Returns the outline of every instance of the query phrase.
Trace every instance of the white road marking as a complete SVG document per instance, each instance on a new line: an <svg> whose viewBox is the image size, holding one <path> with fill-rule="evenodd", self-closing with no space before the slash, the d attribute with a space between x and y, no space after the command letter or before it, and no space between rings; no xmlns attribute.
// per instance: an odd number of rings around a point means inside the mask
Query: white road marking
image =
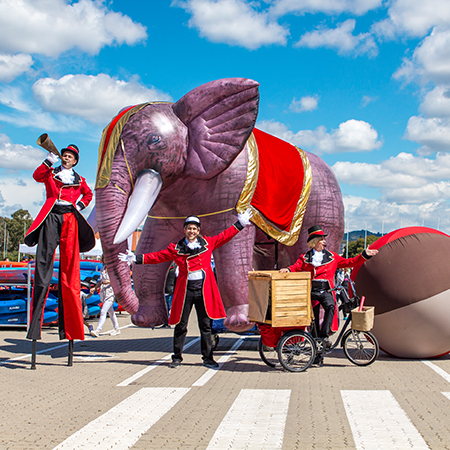
<svg viewBox="0 0 450 450"><path fill-rule="evenodd" d="M421 362L422 362L433 370L442 377L448 382L450 383L450 374L446 372L442 369L436 365L429 361L425 360L421 360Z"/></svg>
<svg viewBox="0 0 450 450"><path fill-rule="evenodd" d="M87 425L60 444L53 450L68 450L89 449L104 450L108 449L117 450L123 450L131 448L140 438L144 434L188 392L191 388L143 388L117 405L101 416Z"/></svg>
<svg viewBox="0 0 450 450"><path fill-rule="evenodd" d="M341 394L357 450L378 450L430 449L424 440L393 396L389 390L343 390Z"/></svg>
<svg viewBox="0 0 450 450"><path fill-rule="evenodd" d="M65 342L67 343L62 344L42 350L36 352L36 354L40 354L49 352L65 347L67 347L69 341ZM0 366L5 364L24 359L29 358L31 358L31 352L30 354L26 354L19 357L14 358L4 361L0 362ZM87 340L97 339L99 339L91 336L86 336L85 340L74 340L74 345L79 344L77 343L82 343ZM118 328L120 329L124 329L129 327L134 326L134 324L130 324L123 327ZM30 347L32 341L30 339Z"/></svg>
<svg viewBox="0 0 450 450"><path fill-rule="evenodd" d="M442 394L448 398L450 401L450 392L442 392Z"/></svg>
<svg viewBox="0 0 450 450"><path fill-rule="evenodd" d="M125 380L116 386L121 387L127 386L138 379L146 374L158 366L166 361L171 359L171 354L169 354L164 357L138 372L134 375ZM185 350L197 343L200 339L200 337L194 339L184 346L184 350Z"/></svg>
<svg viewBox="0 0 450 450"><path fill-rule="evenodd" d="M196 387L203 386L212 378L221 367L236 351L242 344L246 336L241 336L235 343L230 350L223 355L218 361L219 367L215 369L210 369L192 385Z"/></svg>
<svg viewBox="0 0 450 450"><path fill-rule="evenodd" d="M289 404L291 390L263 390L243 389L236 399L216 431L206 450L222 450L229 449L238 450L242 449L251 450L274 450L282 448L283 439Z"/></svg>

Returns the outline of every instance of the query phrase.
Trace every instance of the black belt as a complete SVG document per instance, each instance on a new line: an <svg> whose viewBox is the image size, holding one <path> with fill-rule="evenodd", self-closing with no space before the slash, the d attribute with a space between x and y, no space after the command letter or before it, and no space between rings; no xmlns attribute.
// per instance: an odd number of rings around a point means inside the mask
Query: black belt
<svg viewBox="0 0 450 450"><path fill-rule="evenodd" d="M51 212L56 214L60 214L73 213L74 211L74 207L72 204L68 205L61 205L55 204L52 209Z"/></svg>
<svg viewBox="0 0 450 450"><path fill-rule="evenodd" d="M312 280L312 290L317 291L321 291L328 290L330 289L330 285L328 281L326 281Z"/></svg>

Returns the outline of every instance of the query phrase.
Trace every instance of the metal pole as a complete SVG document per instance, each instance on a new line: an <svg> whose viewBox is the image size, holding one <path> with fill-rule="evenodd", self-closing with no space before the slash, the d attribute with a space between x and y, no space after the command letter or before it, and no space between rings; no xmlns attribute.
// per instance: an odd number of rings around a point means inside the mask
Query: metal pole
<svg viewBox="0 0 450 450"><path fill-rule="evenodd" d="M349 234L348 219L347 222L347 237L346 252L346 257L348 260L348 254L349 238Z"/></svg>

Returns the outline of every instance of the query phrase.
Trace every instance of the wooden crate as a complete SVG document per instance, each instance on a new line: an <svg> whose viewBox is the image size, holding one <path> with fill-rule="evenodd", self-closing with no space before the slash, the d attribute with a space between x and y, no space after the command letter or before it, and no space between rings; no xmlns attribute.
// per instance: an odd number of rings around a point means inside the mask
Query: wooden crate
<svg viewBox="0 0 450 450"><path fill-rule="evenodd" d="M310 296L311 289L310 272L281 273L278 271L253 271L249 273L249 321L269 324L274 327L286 327L309 326L313 317Z"/></svg>

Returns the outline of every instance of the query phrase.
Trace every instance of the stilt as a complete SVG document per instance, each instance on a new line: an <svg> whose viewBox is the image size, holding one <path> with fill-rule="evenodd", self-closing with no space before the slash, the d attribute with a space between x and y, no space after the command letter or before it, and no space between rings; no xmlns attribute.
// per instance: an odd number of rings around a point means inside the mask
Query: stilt
<svg viewBox="0 0 450 450"><path fill-rule="evenodd" d="M68 366L73 366L73 340L69 340L68 353Z"/></svg>
<svg viewBox="0 0 450 450"><path fill-rule="evenodd" d="M34 370L36 369L36 341L34 338L32 341L32 354L31 365L31 369Z"/></svg>

